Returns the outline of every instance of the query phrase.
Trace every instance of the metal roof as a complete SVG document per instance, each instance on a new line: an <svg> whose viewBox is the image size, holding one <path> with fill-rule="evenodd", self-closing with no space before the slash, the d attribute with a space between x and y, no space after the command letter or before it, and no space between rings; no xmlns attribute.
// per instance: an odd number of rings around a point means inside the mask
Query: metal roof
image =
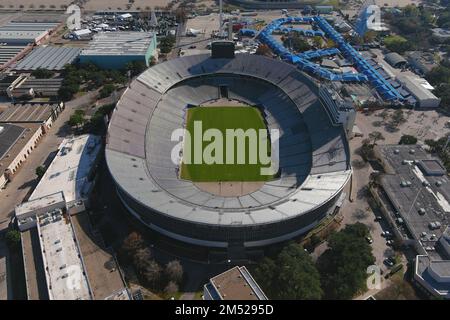
<svg viewBox="0 0 450 320"><path fill-rule="evenodd" d="M153 33L143 32L106 32L97 34L89 44L89 46L81 52L81 56L87 56L94 55L92 56L105 55L145 55L149 47L153 37Z"/></svg>
<svg viewBox="0 0 450 320"><path fill-rule="evenodd" d="M25 130L25 128L14 125L8 124L1 124L0 127L0 161L6 155L20 137Z"/></svg>
<svg viewBox="0 0 450 320"><path fill-rule="evenodd" d="M407 62L407 60L397 53L395 52L391 52L387 54L386 54L384 58L390 65L395 67L396 66L399 64L406 64Z"/></svg>
<svg viewBox="0 0 450 320"><path fill-rule="evenodd" d="M81 48L53 47L50 46L46 47L39 47L33 51L22 60L18 63L14 69L19 70L35 70L40 68L44 69L53 70L62 70L65 65L73 63L78 57L81 51Z"/></svg>
<svg viewBox="0 0 450 320"><path fill-rule="evenodd" d="M149 209L179 219L197 223L217 225L248 225L272 223L303 214L320 206L336 196L343 189L351 174L348 149L342 127L334 127L320 103L315 85L292 65L257 55L237 54L234 59L213 59L206 55L197 55L179 58L157 65L147 70L132 83L120 100L111 119L106 150L106 159L113 178L123 192ZM171 151L176 142L172 142L170 136L174 129L183 128L185 107L189 104L198 105L217 97L219 83L228 83L231 98L264 107L268 128L278 128L280 132L280 160L281 178L266 183L258 190L247 195L232 197L219 196L201 190L190 181L179 180L176 166L171 160Z"/></svg>
<svg viewBox="0 0 450 320"><path fill-rule="evenodd" d="M28 47L24 45L18 46L0 45L0 67L5 64L12 60L14 58L26 48Z"/></svg>

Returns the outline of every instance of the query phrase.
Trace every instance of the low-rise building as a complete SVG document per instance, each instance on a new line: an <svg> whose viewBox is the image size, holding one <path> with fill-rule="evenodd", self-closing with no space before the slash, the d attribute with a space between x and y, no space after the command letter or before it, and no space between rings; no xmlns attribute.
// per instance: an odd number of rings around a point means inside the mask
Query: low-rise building
<svg viewBox="0 0 450 320"><path fill-rule="evenodd" d="M20 123L15 124L1 123L0 126L0 188L4 188L9 181L11 181L16 173L37 145L40 140L44 135L44 125L36 123Z"/></svg>
<svg viewBox="0 0 450 320"><path fill-rule="evenodd" d="M133 61L141 61L148 66L152 57L156 57L156 35L146 32L110 32L108 33L100 33L96 35L87 48L82 51L80 57L80 62L83 63L91 62L104 69L121 69L125 68L126 64Z"/></svg>
<svg viewBox="0 0 450 320"><path fill-rule="evenodd" d="M415 107L427 109L435 108L439 107L441 99L435 96L432 92L433 87L424 79L416 77L405 75L398 75L397 80L402 84L402 88L408 91L415 99L416 103Z"/></svg>
<svg viewBox="0 0 450 320"><path fill-rule="evenodd" d="M0 144L2 147L0 149L0 188L4 188L8 181L11 181L19 168L26 160L31 153L36 147L41 138L47 133L58 116L64 109L64 104L57 104L53 105L45 104L28 104L24 105L16 104L11 105L0 106Z"/></svg>
<svg viewBox="0 0 450 320"><path fill-rule="evenodd" d="M267 297L251 275L245 266L237 266L210 279L208 283L204 285L204 292L203 299L206 300L268 300Z"/></svg>
<svg viewBox="0 0 450 320"><path fill-rule="evenodd" d="M58 71L63 69L67 64L72 64L78 59L81 49L79 48L57 47L53 46L49 46L45 47L39 47L35 49L28 55L22 60L18 62L14 68L15 70L30 71L39 69L54 70Z"/></svg>
<svg viewBox="0 0 450 320"><path fill-rule="evenodd" d="M435 59L434 54L432 53L417 51L411 51L406 53L406 56L409 63L412 68L417 72L422 75L424 75L431 71L434 68L438 66L438 64Z"/></svg>
<svg viewBox="0 0 450 320"><path fill-rule="evenodd" d="M406 59L397 53L395 52L389 52L391 53L387 53L384 57L384 60L389 63L392 67L397 68L402 68L406 66L408 62L407 61Z"/></svg>
<svg viewBox="0 0 450 320"><path fill-rule="evenodd" d="M448 247L449 243L449 222L447 217L450 213L450 182L445 168L440 160L430 155L420 145L384 145L375 147L375 152L383 167L385 172L376 180L377 182L370 190L386 219L400 245L409 247L416 251L414 280L417 285L430 295L450 299L450 264Z"/></svg>
<svg viewBox="0 0 450 320"><path fill-rule="evenodd" d="M83 135L65 139L60 145L57 154L29 198L31 200L61 191L63 192L66 204L71 213L84 211L85 206L88 206L90 193L94 185L95 172L100 153L102 146L101 137L92 135Z"/></svg>
<svg viewBox="0 0 450 320"><path fill-rule="evenodd" d="M57 300L130 299L130 295L111 253L97 247L89 238L88 234L91 230L88 217L85 211L95 179L95 170L102 146L100 136L85 135L64 140L51 164L28 200L15 208L15 216L17 225L22 234L22 246L28 299L33 300L44 299Z"/></svg>
<svg viewBox="0 0 450 320"><path fill-rule="evenodd" d="M62 86L63 78L38 79L33 77L28 74L23 74L15 81L9 86L7 90L7 94L13 101L20 100L27 100L35 98L39 98L44 97L53 99L57 99L59 94L59 90Z"/></svg>

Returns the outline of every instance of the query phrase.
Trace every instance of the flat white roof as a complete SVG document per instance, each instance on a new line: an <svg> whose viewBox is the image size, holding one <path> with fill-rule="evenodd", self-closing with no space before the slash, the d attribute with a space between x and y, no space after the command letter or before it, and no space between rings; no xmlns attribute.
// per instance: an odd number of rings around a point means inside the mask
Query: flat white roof
<svg viewBox="0 0 450 320"><path fill-rule="evenodd" d="M58 192L41 198L37 198L33 200L28 201L16 206L15 211L16 216L19 217L24 214L31 212L35 212L37 210L45 208L60 203L65 205L65 201L62 192Z"/></svg>
<svg viewBox="0 0 450 320"><path fill-rule="evenodd" d="M62 191L65 199L67 203L85 199L92 186L92 182L88 178L101 148L101 137L93 135L83 135L64 140L59 147L58 152L29 199L32 200Z"/></svg>
<svg viewBox="0 0 450 320"><path fill-rule="evenodd" d="M80 252L70 220L62 214L61 210L55 210L49 213L38 216L38 228L39 238L45 271L48 292L50 300L88 300L92 299L87 278L85 274Z"/></svg>

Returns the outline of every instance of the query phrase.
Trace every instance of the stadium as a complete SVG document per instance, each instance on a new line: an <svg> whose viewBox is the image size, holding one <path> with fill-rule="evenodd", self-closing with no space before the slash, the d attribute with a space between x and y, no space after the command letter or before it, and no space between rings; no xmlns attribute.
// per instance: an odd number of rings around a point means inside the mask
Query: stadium
<svg viewBox="0 0 450 320"><path fill-rule="evenodd" d="M181 57L158 64L148 69L130 84L119 101L109 124L106 149L106 162L122 203L130 213L148 227L164 235L188 244L227 249L231 247L256 248L284 241L301 235L313 228L332 211L352 173L346 136L342 127L333 125L324 106L319 98L317 85L294 66L281 61L256 55L240 54L226 58L214 56L214 48L212 56L206 54ZM200 116L216 119L232 119L229 123L239 123L240 119L253 116L243 111L255 110L253 120L242 122L257 127L263 124L267 130L279 130L279 171L268 179L250 179L236 182L236 175L226 176L221 174L240 169L232 167L224 171L212 170L205 179L207 168L195 171L200 179L191 179L181 173L183 157L174 163L172 153L178 141L173 141L172 134L177 129L189 127L190 110L207 110L208 114ZM234 113L225 115L219 113L221 109Z"/></svg>

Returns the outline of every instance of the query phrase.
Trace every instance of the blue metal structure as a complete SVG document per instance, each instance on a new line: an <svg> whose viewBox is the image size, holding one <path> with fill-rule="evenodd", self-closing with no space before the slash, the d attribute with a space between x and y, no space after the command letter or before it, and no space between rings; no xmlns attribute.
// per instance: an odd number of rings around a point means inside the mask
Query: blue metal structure
<svg viewBox="0 0 450 320"><path fill-rule="evenodd" d="M279 55L284 60L297 65L299 69L319 77L333 81L345 81L360 82L369 81L383 98L387 100L403 100L404 98L390 83L349 44L345 40L322 16L314 16L312 17L291 17L275 19L262 30L258 36L259 40L269 46L275 54ZM297 55L293 54L279 42L273 38L272 33L278 31L283 32L284 29L295 31L300 28L285 28L281 26L290 23L316 23L323 33L337 44L339 49L335 48L315 51L308 51ZM336 54L341 53L350 61L355 64L359 72L358 74L350 73L337 74L310 61L312 59Z"/></svg>
<svg viewBox="0 0 450 320"><path fill-rule="evenodd" d="M257 32L256 30L243 28L239 30L239 35L243 36L254 37L256 36Z"/></svg>

